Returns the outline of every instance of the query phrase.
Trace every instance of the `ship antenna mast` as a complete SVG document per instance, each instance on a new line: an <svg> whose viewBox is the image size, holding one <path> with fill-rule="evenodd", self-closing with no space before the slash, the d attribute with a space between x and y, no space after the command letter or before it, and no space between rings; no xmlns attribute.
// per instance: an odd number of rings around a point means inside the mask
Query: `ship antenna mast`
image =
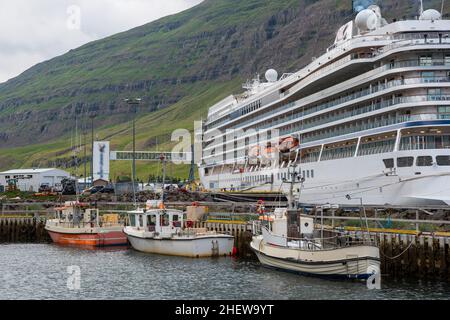
<svg viewBox="0 0 450 320"><path fill-rule="evenodd" d="M423 5L423 0L420 0L420 9L419 16L421 16L424 10Z"/></svg>
<svg viewBox="0 0 450 320"><path fill-rule="evenodd" d="M441 5L441 18L443 16L444 6L444 4L445 0L442 0Z"/></svg>

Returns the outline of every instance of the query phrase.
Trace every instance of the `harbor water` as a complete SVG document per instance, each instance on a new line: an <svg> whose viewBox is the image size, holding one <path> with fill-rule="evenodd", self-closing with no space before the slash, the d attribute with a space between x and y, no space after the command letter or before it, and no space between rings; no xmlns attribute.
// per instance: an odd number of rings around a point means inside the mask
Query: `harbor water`
<svg viewBox="0 0 450 320"><path fill-rule="evenodd" d="M327 280L297 275L264 268L256 261L231 258L195 259L144 254L128 249L106 250L89 250L46 244L13 244L0 246L0 299L188 299L269 299L273 300L300 299L450 299L450 283L418 280L405 280L397 281L383 276L381 290L368 290L364 282ZM75 274L79 282L72 281Z"/></svg>

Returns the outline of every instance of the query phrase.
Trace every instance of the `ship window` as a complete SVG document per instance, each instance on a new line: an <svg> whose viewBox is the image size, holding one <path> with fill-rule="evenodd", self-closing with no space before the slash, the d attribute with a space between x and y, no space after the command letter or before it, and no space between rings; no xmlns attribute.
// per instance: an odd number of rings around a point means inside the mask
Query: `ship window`
<svg viewBox="0 0 450 320"><path fill-rule="evenodd" d="M430 156L419 156L418 158L417 156L416 165L419 166L432 166L433 160L434 159Z"/></svg>
<svg viewBox="0 0 450 320"><path fill-rule="evenodd" d="M156 220L157 220L155 215L151 215L153 216L150 216L150 224L152 225L156 225Z"/></svg>
<svg viewBox="0 0 450 320"><path fill-rule="evenodd" d="M139 225L138 227L143 227L143 216L141 215L139 215L139 223L138 221Z"/></svg>
<svg viewBox="0 0 450 320"><path fill-rule="evenodd" d="M436 157L436 161L439 166L450 166L450 156L446 155L448 156L438 156Z"/></svg>
<svg viewBox="0 0 450 320"><path fill-rule="evenodd" d="M441 95L441 89L439 88L436 88L432 89L428 89L428 95Z"/></svg>
<svg viewBox="0 0 450 320"><path fill-rule="evenodd" d="M444 57L445 61L445 65L447 66L450 65L450 55L445 55L445 59Z"/></svg>
<svg viewBox="0 0 450 320"><path fill-rule="evenodd" d="M177 215L173 215L172 220L173 222L177 222L179 220L179 216Z"/></svg>
<svg viewBox="0 0 450 320"><path fill-rule="evenodd" d="M432 82L434 77L434 72L422 72L422 77L424 80L424 82Z"/></svg>
<svg viewBox="0 0 450 320"><path fill-rule="evenodd" d="M394 168L394 159L392 158L388 159L383 159L383 161L385 165L385 166L387 169L391 169Z"/></svg>
<svg viewBox="0 0 450 320"><path fill-rule="evenodd" d="M166 215L160 216L161 222L162 220L161 226L165 226L165 227L169 226L169 216L165 214Z"/></svg>
<svg viewBox="0 0 450 320"><path fill-rule="evenodd" d="M311 178L314 178L314 170L311 170Z"/></svg>
<svg viewBox="0 0 450 320"><path fill-rule="evenodd" d="M311 171L307 170L307 178L310 178L310 172Z"/></svg>
<svg viewBox="0 0 450 320"><path fill-rule="evenodd" d="M420 56L419 61L420 66L432 66L432 57L430 56Z"/></svg>
<svg viewBox="0 0 450 320"><path fill-rule="evenodd" d="M288 214L288 226L297 225L298 218L296 214Z"/></svg>
<svg viewBox="0 0 450 320"><path fill-rule="evenodd" d="M400 167L412 167L414 162L414 157L399 157L401 158L397 158L397 166Z"/></svg>
<svg viewBox="0 0 450 320"><path fill-rule="evenodd" d="M130 226L132 226L132 227L136 226L136 218L134 214L132 214L129 216Z"/></svg>

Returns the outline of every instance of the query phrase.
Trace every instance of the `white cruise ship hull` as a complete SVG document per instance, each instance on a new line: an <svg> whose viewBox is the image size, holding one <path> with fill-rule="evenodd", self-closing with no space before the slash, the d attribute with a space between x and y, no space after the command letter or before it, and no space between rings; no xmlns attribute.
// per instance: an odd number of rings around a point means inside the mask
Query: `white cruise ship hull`
<svg viewBox="0 0 450 320"><path fill-rule="evenodd" d="M375 271L379 272L380 268L379 249L373 246L362 246L348 247L331 250L308 251L276 246L264 243L263 236L254 236L250 246L256 254L259 260L264 266L305 275L324 277L339 278L368 279Z"/></svg>
<svg viewBox="0 0 450 320"><path fill-rule="evenodd" d="M234 243L234 239L232 236L224 235L210 235L181 238L170 238L166 239L148 238L142 237L125 232L127 233L129 242L134 249L141 252L166 255L190 257L195 258L218 256L226 256L231 255Z"/></svg>
<svg viewBox="0 0 450 320"><path fill-rule="evenodd" d="M306 178L304 183L295 185L299 202L307 204L321 204L360 205L361 201L366 205L382 206L387 205L402 206L445 205L450 204L450 167L437 166L436 164L426 167L415 166L403 168L397 168L392 172L385 168L383 159L413 156L416 160L417 156L431 156L450 155L450 150L425 150L413 151L412 150L364 156L341 159L302 164L297 165L297 170L309 174L310 178ZM240 185L241 178L262 176L273 177L273 183L269 182L260 184L256 183L246 189L249 191L277 191L288 192L289 184L282 184L282 176L288 172L288 168L274 169L267 168L254 173L234 174L225 174L208 176L202 175L202 182L205 186L218 185L220 189L224 188L229 190ZM347 195L351 196L349 201Z"/></svg>

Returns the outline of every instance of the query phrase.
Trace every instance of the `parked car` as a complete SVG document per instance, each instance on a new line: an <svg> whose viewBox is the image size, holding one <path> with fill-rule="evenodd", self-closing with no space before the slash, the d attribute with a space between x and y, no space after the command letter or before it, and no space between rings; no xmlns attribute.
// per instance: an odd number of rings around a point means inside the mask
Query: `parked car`
<svg viewBox="0 0 450 320"><path fill-rule="evenodd" d="M73 179L68 178L64 178L61 182L62 188L62 195L75 195L76 193L76 181Z"/></svg>
<svg viewBox="0 0 450 320"><path fill-rule="evenodd" d="M52 189L48 183L46 184L41 184L38 190L39 193L50 192L52 191Z"/></svg>
<svg viewBox="0 0 450 320"><path fill-rule="evenodd" d="M113 186L105 186L97 192L101 193L110 194L114 194L115 192L115 190Z"/></svg>
<svg viewBox="0 0 450 320"><path fill-rule="evenodd" d="M102 186L93 186L83 191L83 194L88 195L96 194L97 193L102 189L105 187Z"/></svg>

